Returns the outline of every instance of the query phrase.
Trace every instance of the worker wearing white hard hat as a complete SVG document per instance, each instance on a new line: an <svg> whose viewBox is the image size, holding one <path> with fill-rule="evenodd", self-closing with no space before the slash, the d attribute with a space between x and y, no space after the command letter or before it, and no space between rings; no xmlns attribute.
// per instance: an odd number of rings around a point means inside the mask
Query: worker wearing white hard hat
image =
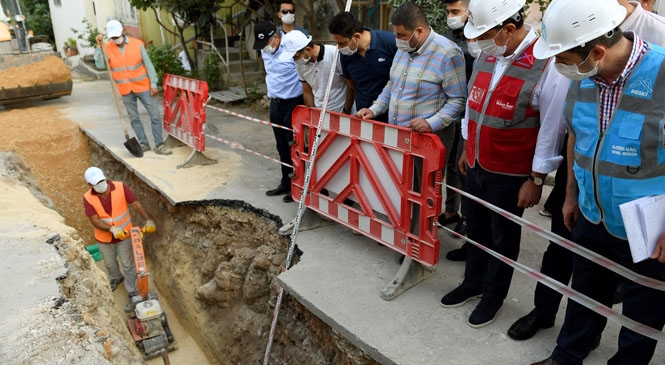
<svg viewBox="0 0 665 365"><path fill-rule="evenodd" d="M460 171L467 174L467 188L469 193L519 216L540 201L545 175L557 169L562 158L560 154L565 130L562 118L563 103L569 82L555 70L548 60L536 60L533 56L533 47L538 37L530 25L524 23L524 0L470 0L468 21L464 30L466 38L476 38L482 52L475 62L473 73L470 79L466 113L462 126L466 152L459 161ZM467 323L474 328L486 326L494 321L509 290L513 269L488 255L474 245L468 248L464 282L440 300L443 307L457 307L476 297L483 296L469 317ZM520 248L521 230L519 226L489 211L477 203L468 202L468 237L512 259L517 259Z"/></svg>
<svg viewBox="0 0 665 365"><path fill-rule="evenodd" d="M157 74L142 40L125 35L123 24L113 18L106 23L106 37L110 40L103 45L104 34L99 33L96 37L96 47L94 56L96 67L102 69L107 67L106 62L109 62L108 68L112 81L121 97L137 139L143 151L147 152L151 149L138 109L138 99L143 104L149 115L154 146L153 150L156 154L169 155L173 152L164 143L162 121L158 102L155 98L159 91Z"/></svg>
<svg viewBox="0 0 665 365"><path fill-rule="evenodd" d="M125 312L131 312L134 307L132 297L137 295L136 272L129 232L132 227L132 220L129 209L130 206L144 218L145 222L144 231L150 233L156 230L155 224L129 187L121 181L108 181L104 173L100 168L92 166L85 171L84 176L90 188L84 195L83 203L86 214L94 228L94 234L95 240L103 257L112 292L123 282L128 294L128 303L125 308Z"/></svg>
<svg viewBox="0 0 665 365"><path fill-rule="evenodd" d="M536 45L534 55L540 58L554 56L557 68L573 81L568 92L564 117L569 130L568 155L570 159L567 189L563 210L566 226L571 229L573 241L639 274L659 280L665 279L665 232L661 229L646 237L655 246L640 256L631 251L636 241L629 243L630 229L639 226L623 215L619 205L648 196L665 194L665 134L662 123L665 113L665 48L643 41L638 34L628 31L624 33L619 27L626 17L626 8L614 1L594 0L554 0L543 16L543 36ZM600 336L607 318L569 299L564 322L551 357L535 364L581 364L591 350L594 340ZM624 286L622 314L638 323L641 328L650 327L660 332L665 324L665 292L646 287L631 280L621 280ZM571 287L610 308L618 279L616 274L589 260L575 255ZM632 331L630 324L620 330L617 352L608 360L608 364L650 364L658 341Z"/></svg>

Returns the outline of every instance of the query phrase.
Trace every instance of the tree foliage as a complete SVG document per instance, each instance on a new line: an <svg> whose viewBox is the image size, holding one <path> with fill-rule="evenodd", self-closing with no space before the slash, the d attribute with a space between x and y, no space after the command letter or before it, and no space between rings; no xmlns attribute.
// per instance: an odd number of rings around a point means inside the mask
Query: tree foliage
<svg viewBox="0 0 665 365"><path fill-rule="evenodd" d="M195 39L210 26L213 25L215 20L214 15L220 8L217 0L128 0L131 5L138 9L146 11L150 9L155 13L155 17L157 21L164 30L177 36L183 49L185 51L190 64L195 71L198 65L194 61L187 48L187 41L184 36L185 29L191 26L195 26ZM176 32L173 32L170 27L165 26L157 15L159 9L167 11L176 26Z"/></svg>
<svg viewBox="0 0 665 365"><path fill-rule="evenodd" d="M50 40L53 43L55 38L52 26L51 18L48 0L21 0L21 8L27 20L28 25L33 31L35 35L48 35Z"/></svg>

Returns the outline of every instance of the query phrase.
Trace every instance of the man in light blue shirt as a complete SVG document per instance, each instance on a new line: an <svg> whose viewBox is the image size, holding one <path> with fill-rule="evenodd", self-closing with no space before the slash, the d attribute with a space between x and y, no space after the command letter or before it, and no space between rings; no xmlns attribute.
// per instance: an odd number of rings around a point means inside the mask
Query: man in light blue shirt
<svg viewBox="0 0 665 365"><path fill-rule="evenodd" d="M284 50L281 40L282 34L271 21L261 21L255 25L254 31L255 37L254 49L261 50L261 56L263 60L266 73L267 94L270 99L270 123L292 128L291 120L292 112L297 105L304 105L303 89L296 70L296 65L292 58L281 61L279 57ZM277 150L281 161L285 164L292 165L289 142L294 138L291 131L273 127ZM283 202L292 202L291 191L291 180L289 176L292 172L292 168L282 165L281 169L282 175L279 186L266 192L267 196L287 195L283 198Z"/></svg>

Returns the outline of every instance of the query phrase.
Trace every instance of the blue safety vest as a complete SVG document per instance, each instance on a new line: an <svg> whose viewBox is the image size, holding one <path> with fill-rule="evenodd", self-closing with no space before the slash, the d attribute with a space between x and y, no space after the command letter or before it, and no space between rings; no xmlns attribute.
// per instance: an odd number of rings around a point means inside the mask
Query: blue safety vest
<svg viewBox="0 0 665 365"><path fill-rule="evenodd" d="M625 83L623 93L605 131L600 133L598 113L599 88L590 78L573 82L567 96L564 114L569 130L575 134L574 161L574 172L579 189L578 201L581 211L588 220L597 224L603 222L608 231L616 237L626 239L626 233L618 205L649 195L665 194L665 150L664 143L665 95L665 48L650 44L651 49L640 60Z"/></svg>

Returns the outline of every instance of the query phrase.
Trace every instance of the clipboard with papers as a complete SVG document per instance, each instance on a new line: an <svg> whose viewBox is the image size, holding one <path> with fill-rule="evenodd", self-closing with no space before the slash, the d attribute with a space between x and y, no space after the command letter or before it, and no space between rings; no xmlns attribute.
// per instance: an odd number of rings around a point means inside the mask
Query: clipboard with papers
<svg viewBox="0 0 665 365"><path fill-rule="evenodd" d="M665 195L658 195L656 196L649 196L634 200L620 205L619 207L626 231L630 247L631 255L635 263L642 261L650 257L654 250L658 239L665 230Z"/></svg>

